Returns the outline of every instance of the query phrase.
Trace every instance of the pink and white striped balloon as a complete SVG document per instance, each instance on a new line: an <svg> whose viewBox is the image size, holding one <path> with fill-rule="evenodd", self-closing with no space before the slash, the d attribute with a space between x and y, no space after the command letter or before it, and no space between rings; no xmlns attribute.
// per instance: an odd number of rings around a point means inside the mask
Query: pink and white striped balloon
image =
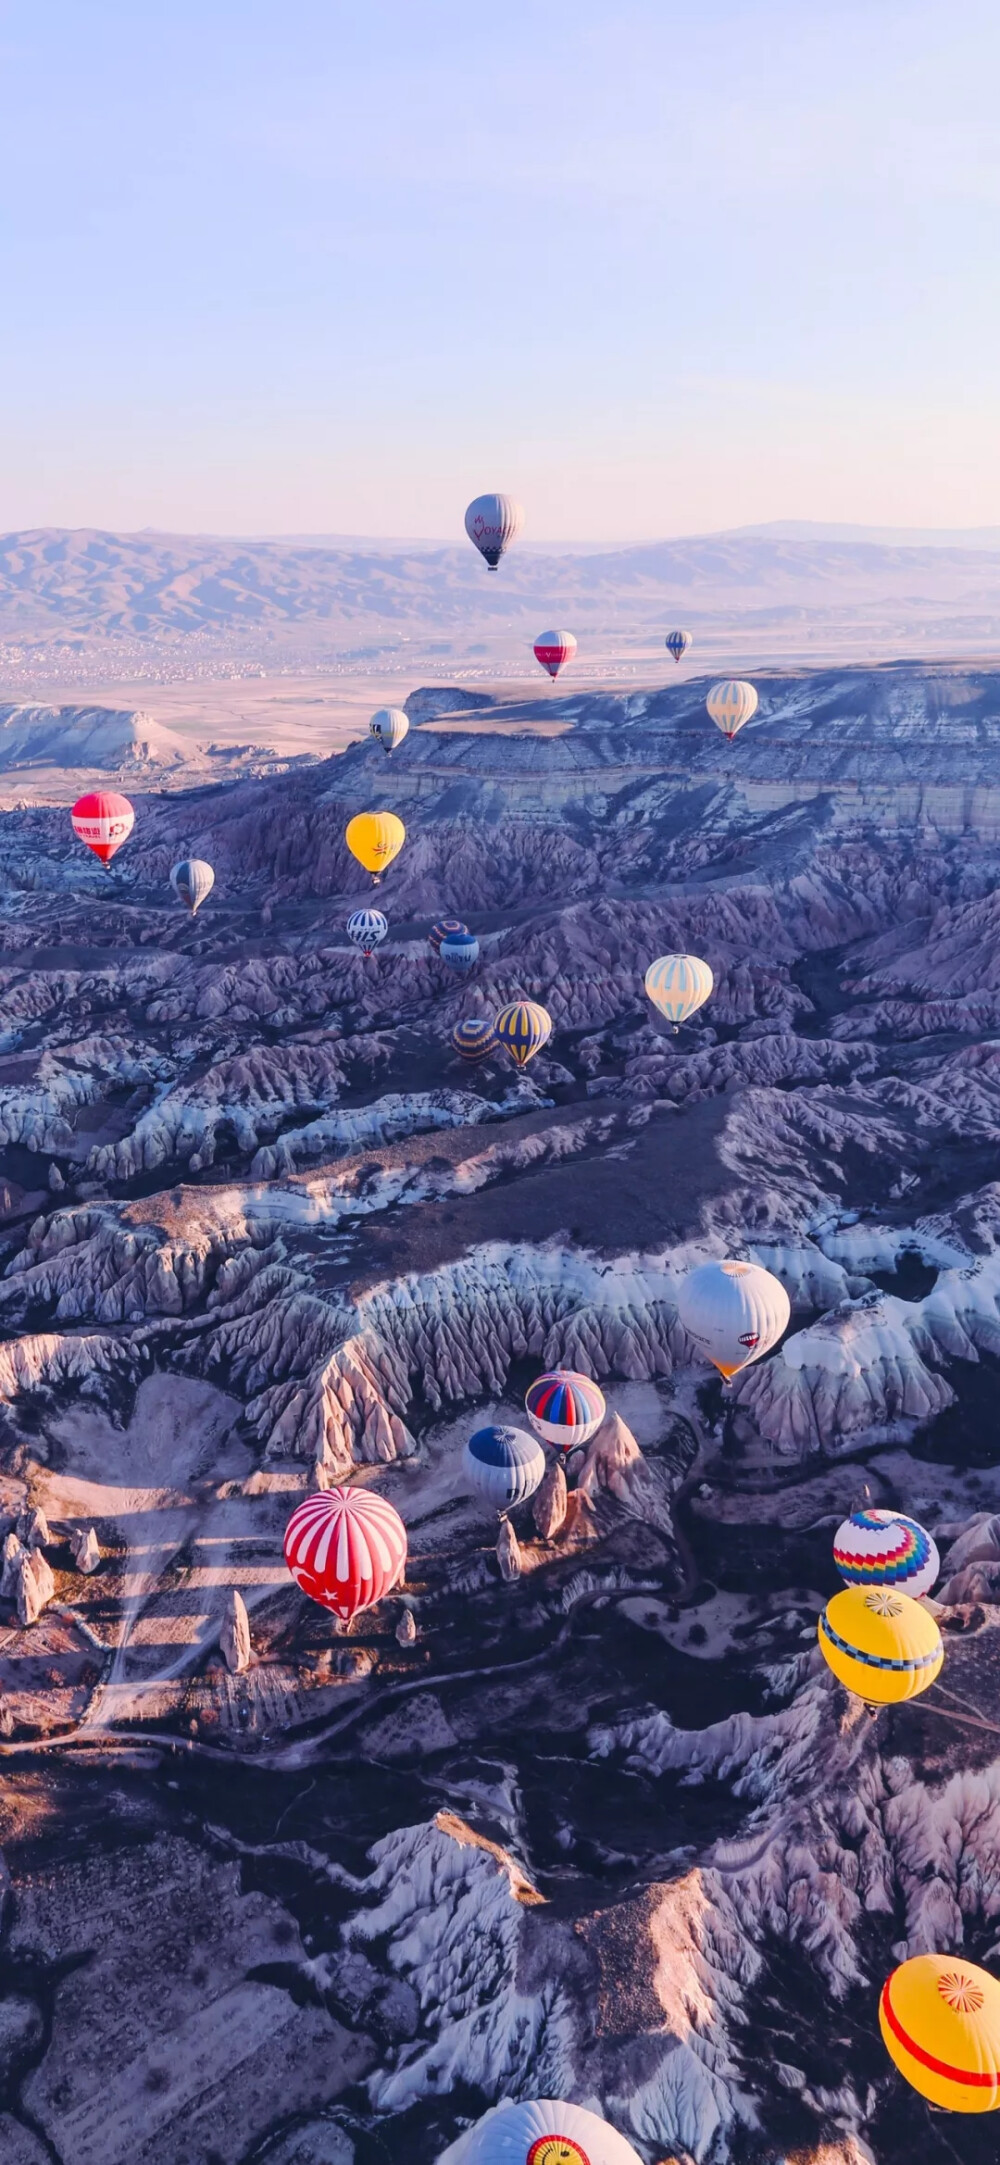
<svg viewBox="0 0 1000 2165"><path fill-rule="evenodd" d="M312 1599L346 1621L376 1603L402 1579L407 1557L406 1528L392 1504L369 1490L337 1487L312 1494L299 1504L288 1522L284 1542L285 1562L299 1586Z"/></svg>

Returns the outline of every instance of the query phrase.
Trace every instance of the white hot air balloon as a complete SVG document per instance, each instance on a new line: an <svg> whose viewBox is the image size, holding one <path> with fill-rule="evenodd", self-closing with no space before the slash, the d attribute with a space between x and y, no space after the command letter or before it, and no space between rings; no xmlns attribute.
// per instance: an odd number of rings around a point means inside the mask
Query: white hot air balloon
<svg viewBox="0 0 1000 2165"><path fill-rule="evenodd" d="M489 493L476 498L468 507L465 514L465 528L469 538L481 553L491 571L496 570L501 557L523 528L524 516L521 506L511 496Z"/></svg>
<svg viewBox="0 0 1000 2165"><path fill-rule="evenodd" d="M381 708L372 715L369 724L369 734L382 745L388 755L405 739L410 727L409 720L404 710L397 708Z"/></svg>
<svg viewBox="0 0 1000 2165"><path fill-rule="evenodd" d="M577 2104L558 2100L540 2099L504 2103L492 2109L439 2157L438 2165L642 2165L635 2149L605 2118Z"/></svg>
<svg viewBox="0 0 1000 2165"><path fill-rule="evenodd" d="M690 1272L682 1283L678 1298L678 1316L687 1335L727 1380L763 1356L778 1342L790 1318L789 1297L778 1279L760 1265L739 1260L709 1261Z"/></svg>
<svg viewBox="0 0 1000 2165"><path fill-rule="evenodd" d="M711 997L714 981L711 967L699 958L687 955L670 955L657 958L645 971L644 986L648 997L661 1014L673 1024L675 1033L682 1022L687 1020Z"/></svg>
<svg viewBox="0 0 1000 2165"><path fill-rule="evenodd" d="M174 864L169 876L174 891L193 916L212 890L215 882L214 870L207 861L196 859L186 859Z"/></svg>
<svg viewBox="0 0 1000 2165"><path fill-rule="evenodd" d="M710 689L706 702L707 710L712 720L728 740L732 741L745 724L752 718L758 707L758 695L753 685L741 680L726 680L716 684Z"/></svg>

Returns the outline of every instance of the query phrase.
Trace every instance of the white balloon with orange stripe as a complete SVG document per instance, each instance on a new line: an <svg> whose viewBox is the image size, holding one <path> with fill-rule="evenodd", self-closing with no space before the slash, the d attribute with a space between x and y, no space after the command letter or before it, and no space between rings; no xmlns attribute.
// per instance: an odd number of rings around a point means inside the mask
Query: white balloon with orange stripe
<svg viewBox="0 0 1000 2165"><path fill-rule="evenodd" d="M402 1580L406 1565L407 1539L404 1523L392 1505L372 1490L338 1487L308 1495L293 1513L285 1530L284 1558L299 1587L313 1600L346 1621L378 1602Z"/></svg>

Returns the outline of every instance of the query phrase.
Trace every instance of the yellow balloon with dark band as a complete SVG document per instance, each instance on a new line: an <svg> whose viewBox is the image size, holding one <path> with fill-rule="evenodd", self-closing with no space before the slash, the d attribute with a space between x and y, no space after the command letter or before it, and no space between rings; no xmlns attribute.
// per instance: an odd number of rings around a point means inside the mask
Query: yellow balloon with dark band
<svg viewBox="0 0 1000 2165"><path fill-rule="evenodd" d="M901 2074L920 2095L937 2107L960 2113L985 2113L1000 2106L1000 1983L992 1974L961 1956L930 1953L911 1957L891 1973L883 1988L879 2010L880 2029L887 2051Z"/></svg>
<svg viewBox="0 0 1000 2165"><path fill-rule="evenodd" d="M548 1012L538 1003L532 1001L514 1002L499 1012L495 1020L496 1035L519 1067L523 1067L548 1041L552 1032L552 1023Z"/></svg>
<svg viewBox="0 0 1000 2165"><path fill-rule="evenodd" d="M937 1623L924 1604L892 1588L867 1588L856 1586L845 1589L830 1599L818 1622L819 1647L828 1665L841 1684L870 1706L901 1703L926 1691L939 1675L945 1655Z"/></svg>
<svg viewBox="0 0 1000 2165"><path fill-rule="evenodd" d="M356 859L376 880L399 853L405 840L405 828L402 821L392 812L365 812L354 816L347 825L345 837L348 848Z"/></svg>

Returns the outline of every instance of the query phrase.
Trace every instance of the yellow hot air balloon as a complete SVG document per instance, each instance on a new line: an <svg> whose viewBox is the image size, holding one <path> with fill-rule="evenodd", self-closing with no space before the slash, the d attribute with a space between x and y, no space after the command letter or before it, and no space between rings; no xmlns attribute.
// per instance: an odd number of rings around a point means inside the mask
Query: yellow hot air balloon
<svg viewBox="0 0 1000 2165"><path fill-rule="evenodd" d="M381 874L399 853L405 840L405 826L395 814L388 812L365 812L354 816L347 825L345 836L348 848L361 865L373 876L374 883L378 885Z"/></svg>
<svg viewBox="0 0 1000 2165"><path fill-rule="evenodd" d="M879 2010L880 2029L889 2055L909 2084L933 2105L955 2112L983 2113L1000 2106L1000 1983L992 1974L961 1956L930 1953L910 1958L893 1971L883 1987Z"/></svg>
<svg viewBox="0 0 1000 2165"><path fill-rule="evenodd" d="M832 1597L818 1621L819 1648L835 1677L871 1708L904 1702L926 1691L939 1675L945 1655L937 1623L924 1604L889 1587L869 1588L854 1585Z"/></svg>

